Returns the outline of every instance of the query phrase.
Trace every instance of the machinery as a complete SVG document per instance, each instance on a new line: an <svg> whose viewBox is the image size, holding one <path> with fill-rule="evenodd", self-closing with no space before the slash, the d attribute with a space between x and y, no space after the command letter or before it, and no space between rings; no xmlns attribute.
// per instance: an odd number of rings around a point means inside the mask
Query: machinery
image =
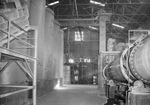
<svg viewBox="0 0 150 105"><path fill-rule="evenodd" d="M108 98L107 103L104 105L150 105L150 30L130 30L129 33L129 43L128 47L117 56L116 56L115 60L110 63L104 67L103 72L103 76L106 81L106 87L105 92L106 90L106 95ZM133 40L135 41L130 40L134 37L136 37L137 38Z"/></svg>

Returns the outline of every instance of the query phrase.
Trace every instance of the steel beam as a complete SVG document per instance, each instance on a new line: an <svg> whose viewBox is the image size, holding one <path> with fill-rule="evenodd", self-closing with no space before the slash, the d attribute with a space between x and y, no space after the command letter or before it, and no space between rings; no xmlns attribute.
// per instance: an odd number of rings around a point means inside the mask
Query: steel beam
<svg viewBox="0 0 150 105"><path fill-rule="evenodd" d="M10 35L13 37L18 40L22 43L26 44L32 47L36 47L31 44L19 38L14 35ZM10 39L10 38L9 37L9 39ZM8 39L8 41L9 41L9 40Z"/></svg>
<svg viewBox="0 0 150 105"><path fill-rule="evenodd" d="M1 47L0 48L0 52L2 57L4 53L4 56L8 55L14 57L16 57L22 59L27 59L33 61L37 58L35 58L31 57L18 52L8 49Z"/></svg>
<svg viewBox="0 0 150 105"><path fill-rule="evenodd" d="M12 88L10 87L15 88L32 88L34 86L29 86L17 85L15 85L11 84L13 85L8 84L10 85L6 84L2 84L1 86L0 84L0 87L3 87Z"/></svg>
<svg viewBox="0 0 150 105"><path fill-rule="evenodd" d="M23 32L27 33L27 31L21 27L16 24L16 23L11 20L7 19L9 18L7 17L3 14L0 14L0 16L7 20L7 21L10 22L8 23L13 25L22 31L25 31ZM10 28L10 24L9 27ZM9 30L10 30L11 29L9 29Z"/></svg>
<svg viewBox="0 0 150 105"><path fill-rule="evenodd" d="M34 78L32 73L29 72L20 62L16 61L16 63L24 73L27 73L30 78L33 79Z"/></svg>
<svg viewBox="0 0 150 105"><path fill-rule="evenodd" d="M36 105L36 96L37 98L36 92L36 88L37 70L37 60L36 62L37 54L37 37L38 33L37 31L37 27L25 27L24 29L19 26L10 20L6 17L0 14L0 16L1 16L9 22L8 32L3 31L5 30L0 29L0 31L1 31L6 34L5 38L4 39L0 41L0 60L1 62L7 60L5 61L9 61L8 62L0 71L1 74L5 69L6 68L10 65L12 61L15 61L16 63L25 74L28 74L29 78L31 79L33 83L32 86L25 86L11 85L1 84L0 87L2 87L17 88L22 89L20 90L19 90L2 94L0 94L0 98L6 97L9 96L23 92L33 89L33 105ZM18 52L10 49L9 48L10 41L14 39L17 39L25 44L30 46L34 48L33 55L34 56L29 56ZM33 31L32 36L33 34L34 39L33 43L34 43L33 45L17 37L19 36L23 34L24 34L27 36L29 35L28 31ZM12 24L16 27L21 30L17 33L13 34L10 33L10 25ZM33 70L32 71L27 62L27 60L32 61L33 66ZM22 65L19 61L25 61L26 59L27 66ZM3 47L6 43L8 46L7 48ZM28 34L25 34L26 32ZM28 68L29 70L26 69ZM25 88L23 89L20 88Z"/></svg>
<svg viewBox="0 0 150 105"><path fill-rule="evenodd" d="M1 67L0 74L13 62L11 61L10 61L6 64L5 65L2 69Z"/></svg>
<svg viewBox="0 0 150 105"><path fill-rule="evenodd" d="M88 26L98 26L97 21L95 18L90 18L92 19L57 19L57 21L59 21L62 27L63 26L85 26L83 27Z"/></svg>
<svg viewBox="0 0 150 105"><path fill-rule="evenodd" d="M143 5L141 4L146 5L150 5L150 2L141 2L143 3L137 2L136 3L134 2L128 3L126 2L127 3L123 2L116 3L118 2L114 3L110 3L108 2L104 4L107 5ZM55 5L55 7L66 6L73 6L73 4L58 4L60 5ZM92 4L76 4L79 6L90 6L94 4Z"/></svg>
<svg viewBox="0 0 150 105"><path fill-rule="evenodd" d="M16 94L27 91L33 89L33 87L28 87L30 88L18 90L16 91L3 94L0 94L0 98L2 98Z"/></svg>
<svg viewBox="0 0 150 105"><path fill-rule="evenodd" d="M58 21L94 21L98 19L94 18L87 18L83 19L77 18L79 19L55 19Z"/></svg>
<svg viewBox="0 0 150 105"><path fill-rule="evenodd" d="M33 45L21 39L14 35L10 33L10 25L9 26L9 31L7 32L1 29L0 30L1 31L6 34L7 34L8 37L7 42L7 47L9 50L9 45L11 44L9 44L11 39L10 38L11 36L15 38L16 39L17 39L23 43L28 45L34 47ZM1 42L3 40L2 38ZM10 20L9 23L10 24ZM5 39L5 38L4 37L4 39Z"/></svg>
<svg viewBox="0 0 150 105"><path fill-rule="evenodd" d="M0 42L0 46L2 46L7 43L7 35L6 36L3 41L2 39ZM23 31L21 31L15 34L11 34L14 35L16 36L14 37L17 37L25 32ZM0 31L5 32L3 33L8 34L9 33L3 30L1 28ZM28 30L26 31L30 30L31 27L26 27L25 30ZM10 37L10 41L14 39L13 37Z"/></svg>
<svg viewBox="0 0 150 105"><path fill-rule="evenodd" d="M26 59L25 62L31 74L33 75L33 72L29 65L28 61Z"/></svg>

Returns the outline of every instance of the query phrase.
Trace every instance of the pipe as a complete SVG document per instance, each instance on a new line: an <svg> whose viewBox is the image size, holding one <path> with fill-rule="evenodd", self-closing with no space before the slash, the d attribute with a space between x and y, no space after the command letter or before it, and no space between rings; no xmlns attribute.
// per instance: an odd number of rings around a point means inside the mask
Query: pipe
<svg viewBox="0 0 150 105"><path fill-rule="evenodd" d="M129 64L130 70L131 70L133 75L138 79L144 81L142 82L150 84L150 53L149 55L150 49L150 38L147 39L142 43L135 47L133 49L131 52L129 60Z"/></svg>
<svg viewBox="0 0 150 105"><path fill-rule="evenodd" d="M102 71L105 73L103 73L105 78L107 78L107 80L111 80L109 79L120 82L125 82L126 84L127 81L125 77L123 75L121 71L120 62L119 56L120 57L119 55L115 60L116 61L114 61L109 64L108 64L107 68L106 68Z"/></svg>

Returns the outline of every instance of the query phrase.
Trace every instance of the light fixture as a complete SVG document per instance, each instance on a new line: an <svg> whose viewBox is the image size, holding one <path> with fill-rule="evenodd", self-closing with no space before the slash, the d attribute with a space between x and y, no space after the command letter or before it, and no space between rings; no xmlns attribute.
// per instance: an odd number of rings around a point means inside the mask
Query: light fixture
<svg viewBox="0 0 150 105"><path fill-rule="evenodd" d="M66 27L61 30L66 30L68 28Z"/></svg>
<svg viewBox="0 0 150 105"><path fill-rule="evenodd" d="M69 63L74 63L74 59L69 59Z"/></svg>
<svg viewBox="0 0 150 105"><path fill-rule="evenodd" d="M89 63L91 62L91 59L89 59L85 58L84 61L84 62Z"/></svg>
<svg viewBox="0 0 150 105"><path fill-rule="evenodd" d="M91 0L90 1L90 3L97 4L104 7L105 5L105 4L98 2Z"/></svg>
<svg viewBox="0 0 150 105"><path fill-rule="evenodd" d="M90 26L88 27L95 30L98 30L96 27Z"/></svg>
<svg viewBox="0 0 150 105"><path fill-rule="evenodd" d="M116 27L118 27L124 29L124 26L123 26L116 24L113 23L112 25Z"/></svg>
<svg viewBox="0 0 150 105"><path fill-rule="evenodd" d="M50 6L60 3L59 2L59 1L54 1L56 2L53 2L47 5Z"/></svg>

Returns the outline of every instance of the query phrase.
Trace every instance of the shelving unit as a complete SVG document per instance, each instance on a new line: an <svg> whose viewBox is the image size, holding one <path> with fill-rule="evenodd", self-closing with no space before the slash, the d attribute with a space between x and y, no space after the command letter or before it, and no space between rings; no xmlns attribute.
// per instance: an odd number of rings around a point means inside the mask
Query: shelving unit
<svg viewBox="0 0 150 105"><path fill-rule="evenodd" d="M33 94L32 99L33 105L36 105L36 82L37 58L37 28L35 27L30 27L30 26L22 28L12 21L11 21L6 17L4 15L0 14L0 16L4 18L8 24L7 29L0 29L0 32L4 34L5 34L5 36L4 38L0 40L0 62L8 62L2 67L4 68L0 69L0 74L4 72L5 71L7 67L9 67L12 62L15 62L18 66L27 76L31 80L32 84L31 86L16 85L0 84L0 87L5 88L17 88L18 90L6 93L0 94L0 98L8 97L8 96L20 93L27 91L32 90ZM18 41L23 44L17 48L11 49L10 44L12 40L18 40ZM12 26L17 28L19 30L17 33L13 34L12 35L11 30ZM20 53L18 49L25 49L27 52ZM25 38L20 38L20 36L22 36ZM24 66L25 65L27 66Z"/></svg>

